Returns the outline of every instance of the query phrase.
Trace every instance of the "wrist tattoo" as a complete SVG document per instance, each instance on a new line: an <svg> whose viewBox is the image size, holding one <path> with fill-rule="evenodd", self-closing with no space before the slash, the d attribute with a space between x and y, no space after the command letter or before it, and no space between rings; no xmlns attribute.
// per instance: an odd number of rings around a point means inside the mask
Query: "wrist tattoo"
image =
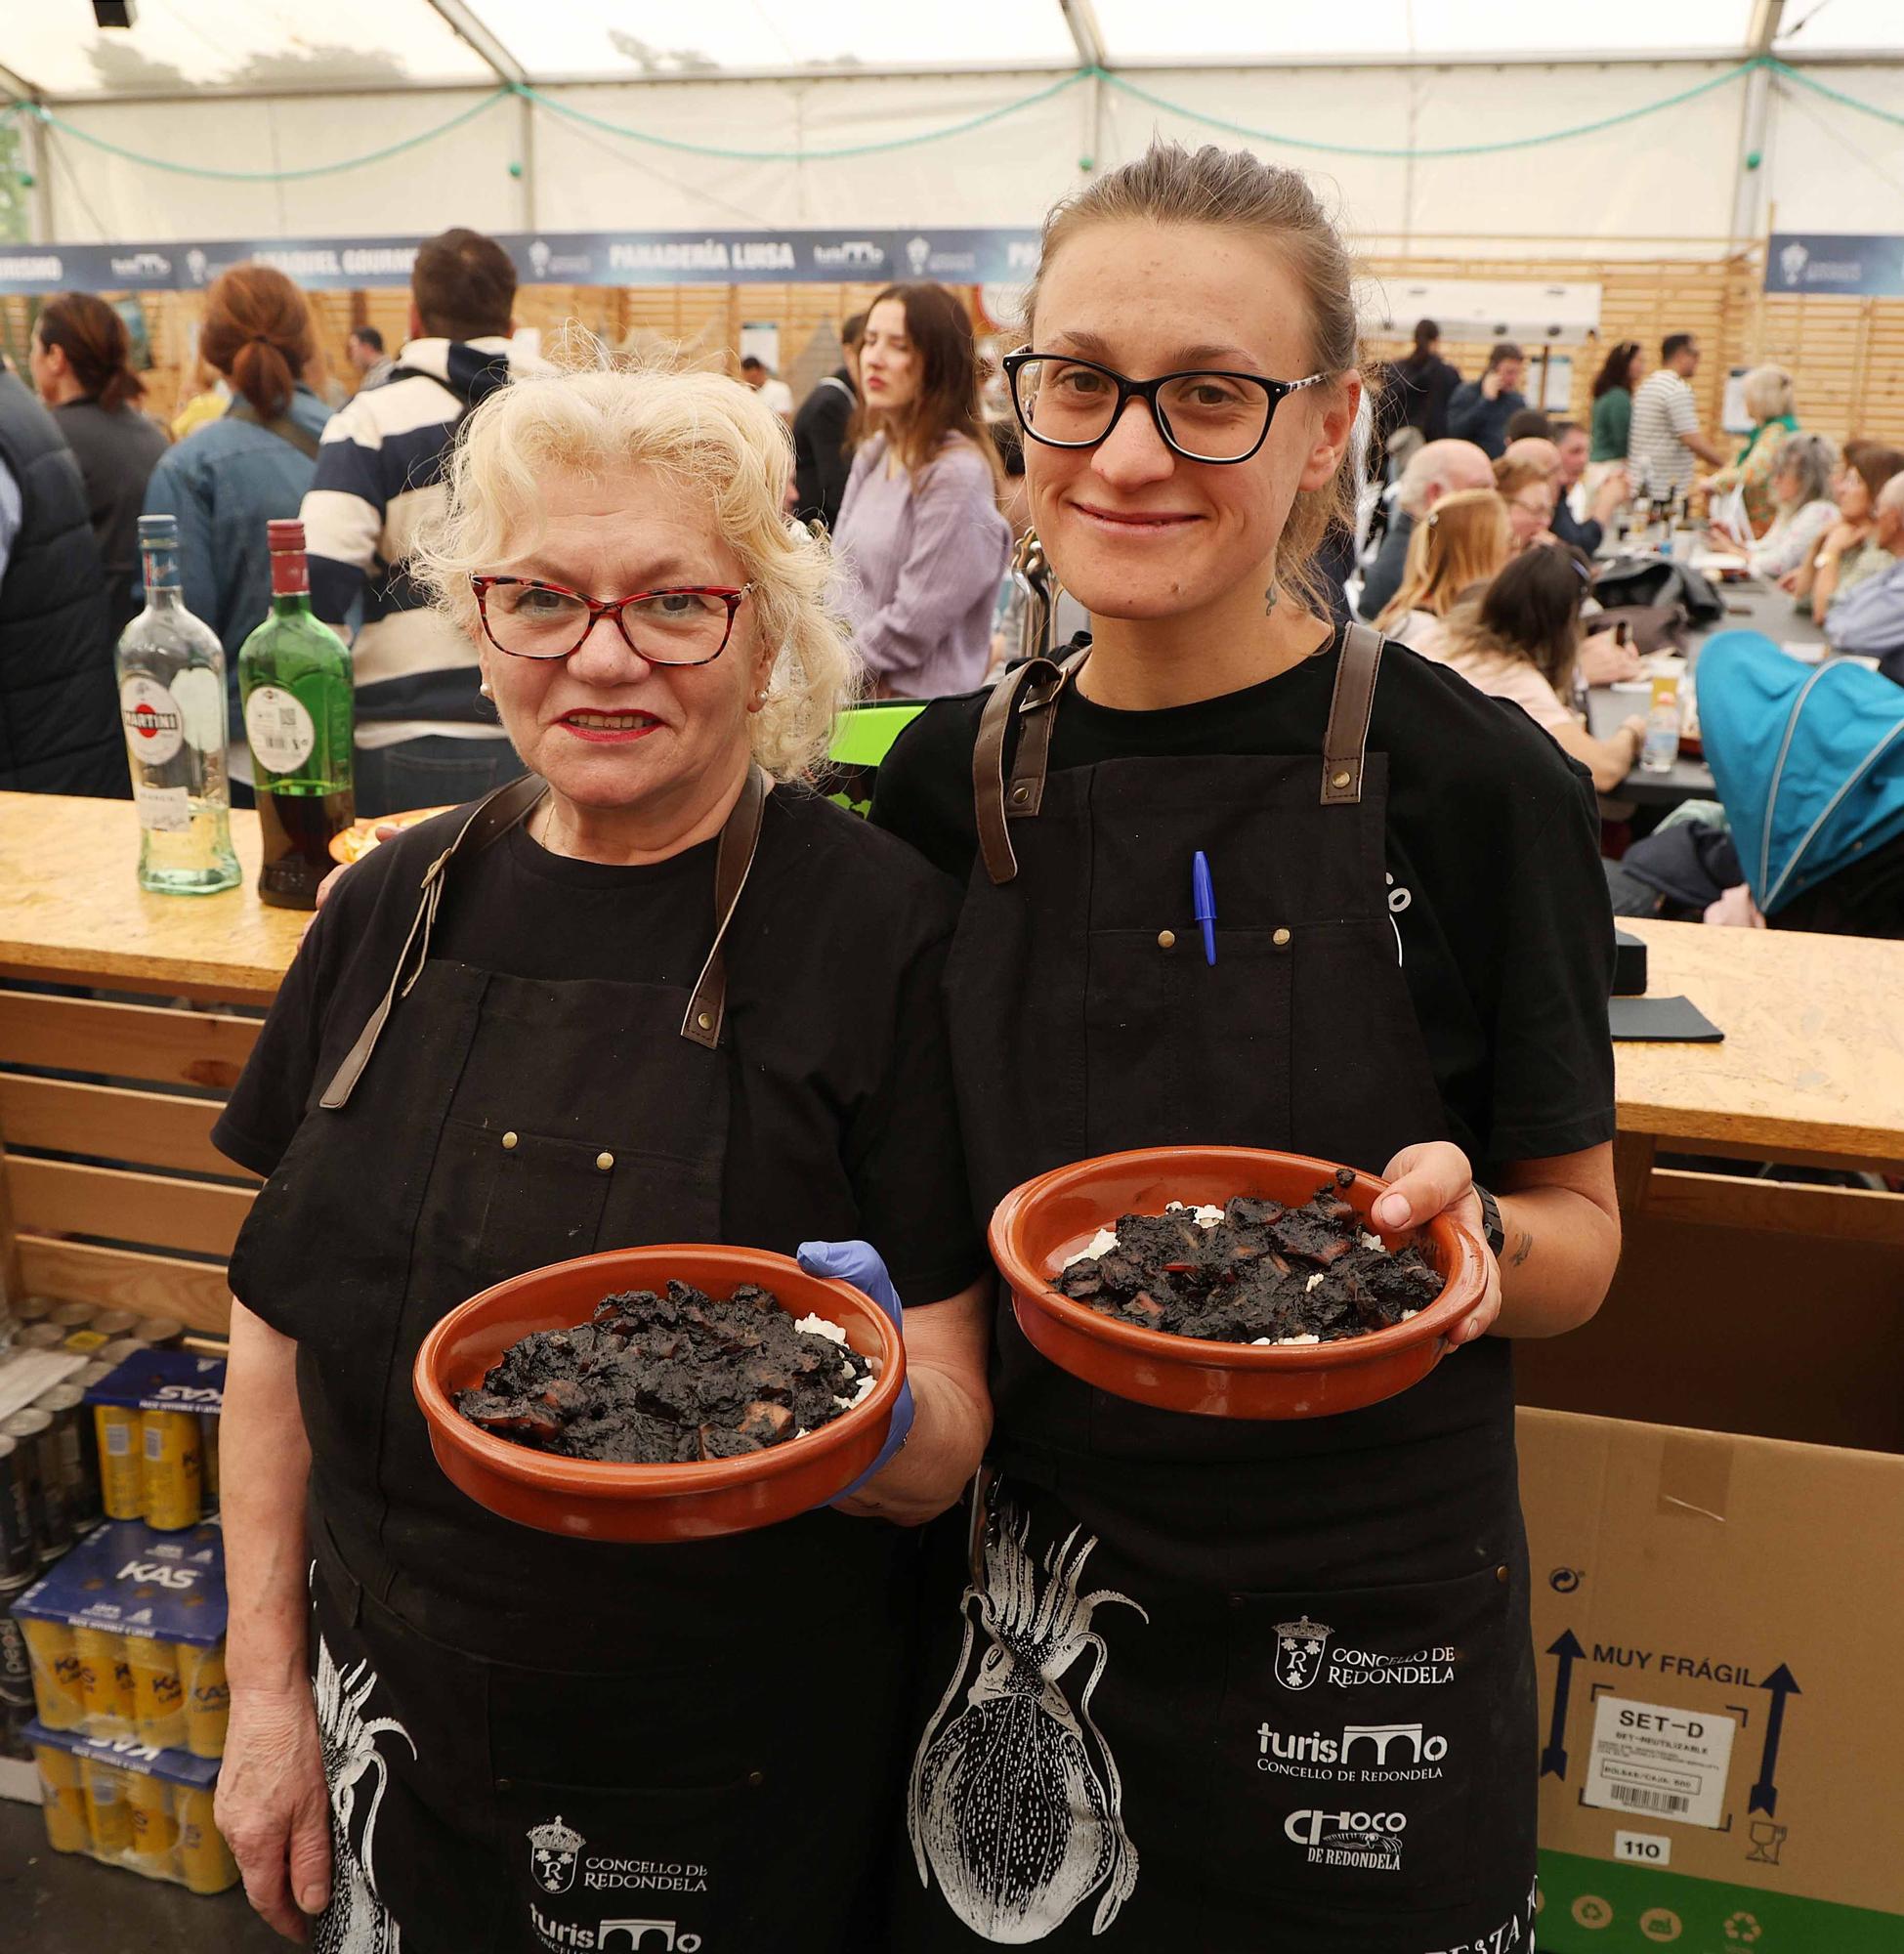
<svg viewBox="0 0 1904 1954"><path fill-rule="evenodd" d="M1530 1231L1523 1229L1519 1231L1518 1240L1508 1259L1511 1266L1519 1267L1527 1261L1534 1248L1534 1241Z"/></svg>

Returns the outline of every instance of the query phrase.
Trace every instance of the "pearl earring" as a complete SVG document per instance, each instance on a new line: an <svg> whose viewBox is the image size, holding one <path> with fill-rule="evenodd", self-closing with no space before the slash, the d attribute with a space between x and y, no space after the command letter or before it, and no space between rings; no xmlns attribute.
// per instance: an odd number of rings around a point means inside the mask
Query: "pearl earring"
<svg viewBox="0 0 1904 1954"><path fill-rule="evenodd" d="M486 679L479 684L479 693L483 698L492 700L494 695L491 685Z"/></svg>

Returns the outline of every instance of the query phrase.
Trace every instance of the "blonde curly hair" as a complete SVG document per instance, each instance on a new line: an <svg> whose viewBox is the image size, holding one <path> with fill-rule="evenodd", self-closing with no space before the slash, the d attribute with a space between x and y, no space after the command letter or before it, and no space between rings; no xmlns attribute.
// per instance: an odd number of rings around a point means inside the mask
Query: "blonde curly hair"
<svg viewBox="0 0 1904 1954"><path fill-rule="evenodd" d="M522 377L494 392L468 415L448 460L444 513L418 536L409 568L443 613L471 638L481 638L481 619L468 577L530 547L544 532L543 494L550 472L574 471L598 478L644 466L657 469L711 501L718 529L742 565L763 644L778 647L764 706L748 721L752 756L783 783L812 777L824 768L836 715L857 695L858 670L848 629L824 601L832 571L827 545L783 514L792 455L783 424L755 393L717 373L685 370L655 361L619 366L601 349L584 341L581 357L593 362Z"/></svg>

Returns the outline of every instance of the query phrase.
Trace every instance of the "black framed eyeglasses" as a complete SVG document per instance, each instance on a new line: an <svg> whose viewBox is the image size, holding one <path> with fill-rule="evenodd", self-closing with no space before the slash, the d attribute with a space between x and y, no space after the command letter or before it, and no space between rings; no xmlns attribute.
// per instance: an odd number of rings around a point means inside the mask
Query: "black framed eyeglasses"
<svg viewBox="0 0 1904 1954"><path fill-rule="evenodd" d="M1093 361L1023 351L1005 357L1002 363L1010 381L1014 409L1026 436L1043 445L1072 450L1093 447L1109 436L1131 397L1143 398L1163 440L1171 450L1187 460L1222 464L1247 462L1263 445L1277 406L1289 394L1323 383L1328 376L1319 373L1291 383L1225 369L1184 369L1138 382Z"/></svg>
<svg viewBox="0 0 1904 1954"><path fill-rule="evenodd" d="M693 666L713 662L726 648L739 607L755 587L751 581L740 587L693 586L649 591L604 601L548 581L473 573L469 578L487 637L500 651L515 658L561 660L578 651L599 618L611 617L630 650L653 665Z"/></svg>

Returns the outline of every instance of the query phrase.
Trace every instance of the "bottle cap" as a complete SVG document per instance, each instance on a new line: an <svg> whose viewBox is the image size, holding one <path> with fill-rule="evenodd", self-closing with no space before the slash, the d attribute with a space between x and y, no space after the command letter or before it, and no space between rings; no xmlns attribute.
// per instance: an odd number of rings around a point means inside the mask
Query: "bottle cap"
<svg viewBox="0 0 1904 1954"><path fill-rule="evenodd" d="M137 518L138 538L143 547L151 547L163 544L176 544L178 537L177 516L170 513L143 514Z"/></svg>
<svg viewBox="0 0 1904 1954"><path fill-rule="evenodd" d="M300 519L273 519L268 522L268 542L271 553L303 552L306 548L305 527Z"/></svg>

